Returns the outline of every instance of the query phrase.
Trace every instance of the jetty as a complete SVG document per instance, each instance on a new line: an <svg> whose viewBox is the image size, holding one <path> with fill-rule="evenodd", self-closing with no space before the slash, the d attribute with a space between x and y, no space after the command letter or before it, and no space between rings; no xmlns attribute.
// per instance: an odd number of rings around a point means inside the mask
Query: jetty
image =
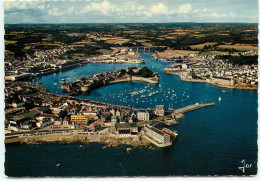
<svg viewBox="0 0 260 181"><path fill-rule="evenodd" d="M203 104L196 103L196 104L191 105L178 109L174 110L172 114L175 115L181 114L195 110L201 108L209 106L211 106L215 105L215 103L211 103Z"/></svg>
<svg viewBox="0 0 260 181"><path fill-rule="evenodd" d="M183 118L186 116L183 114L200 108L211 106L215 105L215 103L211 103L203 104L195 103L197 104L190 105L176 110L172 109L172 113L167 115L156 118L151 121L159 122L162 121L165 125L170 126L170 125L179 124L179 122L178 118Z"/></svg>

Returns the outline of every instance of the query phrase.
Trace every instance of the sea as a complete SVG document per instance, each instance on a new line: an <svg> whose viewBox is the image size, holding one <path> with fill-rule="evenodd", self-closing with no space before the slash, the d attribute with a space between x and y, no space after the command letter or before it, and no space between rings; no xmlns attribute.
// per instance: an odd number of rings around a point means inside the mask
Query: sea
<svg viewBox="0 0 260 181"><path fill-rule="evenodd" d="M159 74L159 84L150 84L138 82L126 82L111 85L94 90L88 95L79 95L80 98L140 108L153 108L157 105L164 105L166 109L171 108L176 109L196 103L215 103L214 106L202 108L185 114L186 118L180 119L180 124L168 128L178 132L178 138L172 146L164 148L157 148L153 150L143 147L134 148L130 151L125 151L128 146L124 145L114 148L103 149L104 144L100 143L40 144L34 145L18 144L6 145L5 160L5 174L10 177L42 177L46 176L63 177L73 177L138 176L168 176L221 175L255 175L257 171L257 156L258 152L257 135L258 106L257 102L258 96L257 91L223 88L204 83L182 82L178 76L164 73L163 69L170 63L152 59L152 52L140 50L142 59L147 61L143 64L110 64L90 63L71 69L37 78L32 82L41 82L51 93L66 94L59 89L62 78L71 83L80 77L89 77L100 72L124 69L130 67L146 67ZM144 93L132 96L129 93L146 89ZM151 96L146 96L151 92L159 91L161 92Z"/></svg>

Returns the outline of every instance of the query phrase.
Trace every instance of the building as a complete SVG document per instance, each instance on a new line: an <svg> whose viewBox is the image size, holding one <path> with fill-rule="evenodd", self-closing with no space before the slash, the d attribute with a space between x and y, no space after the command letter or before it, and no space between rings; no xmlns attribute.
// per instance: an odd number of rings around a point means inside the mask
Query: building
<svg viewBox="0 0 260 181"><path fill-rule="evenodd" d="M121 116L121 113L118 109L116 112L116 116L119 117Z"/></svg>
<svg viewBox="0 0 260 181"><path fill-rule="evenodd" d="M88 124L89 122L89 120L86 115L71 115L71 123L78 124Z"/></svg>
<svg viewBox="0 0 260 181"><path fill-rule="evenodd" d="M148 111L138 111L137 114L137 119L141 121L149 121L150 119L150 115Z"/></svg>
<svg viewBox="0 0 260 181"><path fill-rule="evenodd" d="M32 128L32 122L30 121L26 121L20 124L20 125L22 129L28 130Z"/></svg>
<svg viewBox="0 0 260 181"><path fill-rule="evenodd" d="M29 73L21 73L23 74L15 75L5 76L5 80L13 81L25 79L30 77L32 75Z"/></svg>
<svg viewBox="0 0 260 181"><path fill-rule="evenodd" d="M154 127L144 127L142 130L143 133L147 136L148 136L148 139L157 146L162 147L171 145L170 135Z"/></svg>
<svg viewBox="0 0 260 181"><path fill-rule="evenodd" d="M117 134L122 135L137 135L138 131L138 127L136 123L116 123L115 126L115 131L117 131Z"/></svg>
<svg viewBox="0 0 260 181"><path fill-rule="evenodd" d="M25 102L13 102L12 105L15 109L16 108L21 107L25 105Z"/></svg>
<svg viewBox="0 0 260 181"><path fill-rule="evenodd" d="M117 123L118 121L117 122L117 117L116 116L112 116L111 119L112 124L113 123Z"/></svg>
<svg viewBox="0 0 260 181"><path fill-rule="evenodd" d="M36 125L37 127L42 128L47 126L50 125L51 121L50 123L50 120L41 120L37 122Z"/></svg>
<svg viewBox="0 0 260 181"><path fill-rule="evenodd" d="M164 105L156 105L155 108L155 115L160 116L164 116L165 114L165 110Z"/></svg>

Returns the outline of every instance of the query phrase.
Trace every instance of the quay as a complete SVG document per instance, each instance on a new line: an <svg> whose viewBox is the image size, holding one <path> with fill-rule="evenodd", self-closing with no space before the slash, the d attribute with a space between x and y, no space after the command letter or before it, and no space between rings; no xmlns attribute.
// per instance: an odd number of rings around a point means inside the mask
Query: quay
<svg viewBox="0 0 260 181"><path fill-rule="evenodd" d="M165 125L169 126L175 124L179 124L179 122L178 118L186 117L183 114L197 109L209 106L211 106L215 105L215 103L211 103L203 104L195 103L197 104L190 105L179 109L173 110L172 114L159 117L152 120L153 121L158 122L162 121Z"/></svg>
<svg viewBox="0 0 260 181"><path fill-rule="evenodd" d="M215 103L211 103L203 104L196 103L196 104L191 105L175 110L174 110L172 114L175 115L181 114L195 110L201 108L209 106L211 106L215 105Z"/></svg>

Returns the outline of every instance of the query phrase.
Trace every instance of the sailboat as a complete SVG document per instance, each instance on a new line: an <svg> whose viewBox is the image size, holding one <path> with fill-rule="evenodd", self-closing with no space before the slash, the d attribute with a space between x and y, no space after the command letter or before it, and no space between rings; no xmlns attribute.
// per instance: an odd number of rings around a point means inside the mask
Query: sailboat
<svg viewBox="0 0 260 181"><path fill-rule="evenodd" d="M219 97L218 100L221 101L221 97Z"/></svg>

